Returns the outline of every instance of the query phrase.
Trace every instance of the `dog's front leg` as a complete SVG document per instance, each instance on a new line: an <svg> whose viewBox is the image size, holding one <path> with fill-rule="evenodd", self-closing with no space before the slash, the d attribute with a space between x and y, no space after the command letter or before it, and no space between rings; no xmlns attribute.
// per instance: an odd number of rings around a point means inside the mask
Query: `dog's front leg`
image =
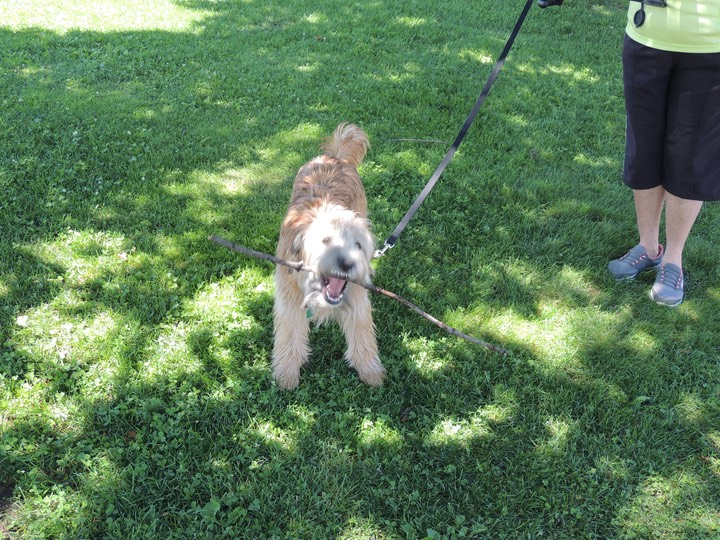
<svg viewBox="0 0 720 540"><path fill-rule="evenodd" d="M299 385L300 369L308 360L310 351L308 345L309 323L305 311L299 303L288 302L279 294L275 299L274 314L274 343L272 363L273 375L279 386L285 389L294 389Z"/></svg>
<svg viewBox="0 0 720 540"><path fill-rule="evenodd" d="M357 371L360 379L365 383L374 386L382 386L386 370L379 359L374 322L373 324L371 306L366 289L356 290L352 303L352 309L346 310L341 319L341 325L347 341L347 349L345 356L348 365Z"/></svg>

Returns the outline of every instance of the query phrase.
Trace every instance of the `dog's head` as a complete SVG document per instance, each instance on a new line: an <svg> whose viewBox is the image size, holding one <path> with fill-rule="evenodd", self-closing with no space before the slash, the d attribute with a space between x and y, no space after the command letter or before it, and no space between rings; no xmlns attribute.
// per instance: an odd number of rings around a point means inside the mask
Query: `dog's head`
<svg viewBox="0 0 720 540"><path fill-rule="evenodd" d="M305 266L313 271L302 273L301 282L305 296L305 302L308 307L331 307L341 305L346 299L346 290L349 280L369 284L373 273L370 265L374 252L375 240L371 232L368 220L360 217L354 212L335 205L322 205L300 234L295 236L295 250L300 256Z"/></svg>

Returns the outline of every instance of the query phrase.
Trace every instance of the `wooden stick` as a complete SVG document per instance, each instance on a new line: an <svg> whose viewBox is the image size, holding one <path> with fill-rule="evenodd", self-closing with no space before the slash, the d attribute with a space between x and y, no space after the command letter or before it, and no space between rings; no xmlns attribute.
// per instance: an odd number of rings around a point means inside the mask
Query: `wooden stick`
<svg viewBox="0 0 720 540"><path fill-rule="evenodd" d="M399 302L417 313L431 322L449 333L490 350L506 355L508 351L502 348L475 338L447 325L424 311L417 306L400 296L394 293L371 284L366 284L352 280L348 280L342 276L337 276L363 287L373 292L386 296ZM302 271L307 272L312 270L305 267L302 262L292 262L281 259L271 255L238 245L215 235L211 235L208 239L215 243L238 253L264 260L291 268L297 271Z"/></svg>

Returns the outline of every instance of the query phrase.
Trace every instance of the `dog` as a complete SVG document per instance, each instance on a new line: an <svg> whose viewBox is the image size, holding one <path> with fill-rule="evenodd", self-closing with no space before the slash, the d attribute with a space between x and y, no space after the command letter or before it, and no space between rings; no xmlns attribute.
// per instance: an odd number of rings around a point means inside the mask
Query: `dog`
<svg viewBox="0 0 720 540"><path fill-rule="evenodd" d="M364 158L370 146L366 133L355 124L341 123L322 146L322 154L302 166L295 177L288 211L282 223L276 253L279 259L300 262L310 271L301 271L278 265L275 272L274 341L272 360L273 377L282 389L295 389L299 383L301 367L308 362L310 354L308 339L310 321L320 324L332 320L338 322L345 336L347 347L344 357L348 365L356 370L360 379L373 387L382 385L386 371L379 358L368 290L357 283L369 284L372 276L371 262L375 248L375 241L367 215L367 199L357 168Z"/></svg>

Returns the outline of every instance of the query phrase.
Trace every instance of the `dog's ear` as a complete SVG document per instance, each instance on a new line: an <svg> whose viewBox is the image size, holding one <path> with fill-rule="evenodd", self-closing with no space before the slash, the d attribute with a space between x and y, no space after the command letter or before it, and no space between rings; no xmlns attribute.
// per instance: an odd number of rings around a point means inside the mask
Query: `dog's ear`
<svg viewBox="0 0 720 540"><path fill-rule="evenodd" d="M288 241L287 246L290 252L290 256L295 260L303 260L304 253L303 250L306 234L312 219L307 213L291 209L288 214L283 225L283 234L285 234Z"/></svg>
<svg viewBox="0 0 720 540"><path fill-rule="evenodd" d="M294 236L290 246L293 257L297 260L303 260L303 249L305 238L306 227L298 228L296 235Z"/></svg>
<svg viewBox="0 0 720 540"><path fill-rule="evenodd" d="M364 222L366 235L365 244L369 254L369 259L371 260L376 249L377 244L377 240L372 230L372 226L370 220L363 218L362 219L363 224Z"/></svg>
<svg viewBox="0 0 720 540"><path fill-rule="evenodd" d="M304 261L303 254L304 230L303 232L294 236L289 243L287 247L289 249L289 253L286 254L287 258L294 262L300 262ZM286 271L290 274L299 271L294 268L288 267Z"/></svg>

